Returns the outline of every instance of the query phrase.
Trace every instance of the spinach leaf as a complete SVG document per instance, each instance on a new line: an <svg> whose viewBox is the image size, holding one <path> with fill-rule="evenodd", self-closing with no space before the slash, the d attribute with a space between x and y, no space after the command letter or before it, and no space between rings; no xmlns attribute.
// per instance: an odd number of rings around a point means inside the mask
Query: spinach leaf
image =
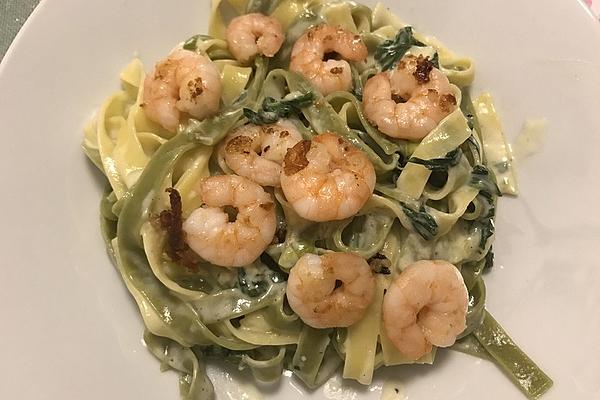
<svg viewBox="0 0 600 400"><path fill-rule="evenodd" d="M260 260L268 269L268 278L274 283L278 283L282 282L287 281L288 274L281 270L281 266L268 254L265 252L260 256Z"/></svg>
<svg viewBox="0 0 600 400"><path fill-rule="evenodd" d="M474 116L475 115L467 113L469 114L464 114L466 119L467 119L467 124L470 130L473 131L474 129Z"/></svg>
<svg viewBox="0 0 600 400"><path fill-rule="evenodd" d="M439 60L439 56L437 50L433 56L430 61L436 69L439 69L440 67Z"/></svg>
<svg viewBox="0 0 600 400"><path fill-rule="evenodd" d="M195 51L197 47L197 41L199 40L203 41L208 40L213 38L209 36L201 34L198 34L191 37L185 41L183 45L183 49L193 51Z"/></svg>
<svg viewBox="0 0 600 400"><path fill-rule="evenodd" d="M496 201L494 197L489 193L485 191L481 191L477 196L483 199L487 202L487 213L479 218L481 220L489 218L494 218L495 216Z"/></svg>
<svg viewBox="0 0 600 400"><path fill-rule="evenodd" d="M483 269L485 270L493 267L494 263L494 253L491 247L490 248L488 252L485 257L485 263Z"/></svg>
<svg viewBox="0 0 600 400"><path fill-rule="evenodd" d="M283 282L287 279L287 276L281 271L277 265L268 255L265 255L260 258L261 262L253 264L243 268L239 268L237 282L238 286L243 293L251 297L258 297L266 293L269 288L272 284ZM268 263L262 263L267 257L271 261Z"/></svg>
<svg viewBox="0 0 600 400"><path fill-rule="evenodd" d="M482 194L486 194L489 196L496 196L501 197L502 195L496 183L496 180L493 174L483 165L477 165L473 167L470 178L469 185L475 188L479 189Z"/></svg>
<svg viewBox="0 0 600 400"><path fill-rule="evenodd" d="M380 274L387 275L391 274L391 261L384 256L384 255L380 253L376 253L374 256L367 260L368 263L371 268L372 272Z"/></svg>
<svg viewBox="0 0 600 400"><path fill-rule="evenodd" d="M465 143L466 143L471 154L473 159L473 163L476 164L480 163L482 158L481 150L479 145L476 139L475 138L474 134L471 134Z"/></svg>
<svg viewBox="0 0 600 400"><path fill-rule="evenodd" d="M392 184L396 184L399 177L408 162L406 158L402 152L399 151L394 154L398 154L399 158L397 163L391 175L391 182Z"/></svg>
<svg viewBox="0 0 600 400"><path fill-rule="evenodd" d="M477 224L477 228L481 231L481 235L479 243L479 248L484 250L487 243L490 237L494 234L495 230L495 226L493 218L488 218L476 221L475 224Z"/></svg>
<svg viewBox="0 0 600 400"><path fill-rule="evenodd" d="M412 27L408 26L406 28L400 29L394 39L387 40L378 46L374 55L376 61L380 64L383 71L385 71L393 68L396 64L412 46L419 46L423 47L426 45L414 38Z"/></svg>
<svg viewBox="0 0 600 400"><path fill-rule="evenodd" d="M431 240L437 235L438 231L438 226L436 221L431 215L427 213L424 207L421 207L419 211L416 211L411 208L404 202L399 202L405 214L411 221L413 228L426 240Z"/></svg>
<svg viewBox="0 0 600 400"><path fill-rule="evenodd" d="M298 114L301 112L301 108L311 105L316 98L315 94L312 92L303 93L297 92L295 93L291 93L280 100L277 100L271 97L266 97L263 101L261 108L256 112L248 108L243 109L244 116L252 123L258 125L262 125L275 123L281 118L286 118L293 114Z"/></svg>
<svg viewBox="0 0 600 400"><path fill-rule="evenodd" d="M472 169L469 185L480 190L478 196L488 202L489 212L474 222L475 228L481 232L479 247L481 250L485 250L485 247L490 237L494 234L495 230L494 220L496 204L496 198L501 195L500 191L496 183L494 175L483 165L477 165Z"/></svg>
<svg viewBox="0 0 600 400"><path fill-rule="evenodd" d="M425 167L431 171L446 171L450 168L458 164L462 155L462 151L458 148L449 152L445 156L438 158L425 160L420 158L415 157L411 157L408 162L425 166Z"/></svg>
<svg viewBox="0 0 600 400"><path fill-rule="evenodd" d="M268 288L268 284L263 274L253 276L254 279L250 279L247 274L244 268L238 268L238 285L241 291L245 294L251 297L258 297L266 292Z"/></svg>

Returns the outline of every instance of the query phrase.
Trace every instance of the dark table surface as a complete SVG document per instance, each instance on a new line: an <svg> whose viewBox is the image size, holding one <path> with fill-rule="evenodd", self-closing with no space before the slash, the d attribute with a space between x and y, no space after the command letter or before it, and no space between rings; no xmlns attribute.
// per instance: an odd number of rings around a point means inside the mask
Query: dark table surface
<svg viewBox="0 0 600 400"><path fill-rule="evenodd" d="M17 33L40 0L0 0L0 61L3 58L7 50Z"/></svg>

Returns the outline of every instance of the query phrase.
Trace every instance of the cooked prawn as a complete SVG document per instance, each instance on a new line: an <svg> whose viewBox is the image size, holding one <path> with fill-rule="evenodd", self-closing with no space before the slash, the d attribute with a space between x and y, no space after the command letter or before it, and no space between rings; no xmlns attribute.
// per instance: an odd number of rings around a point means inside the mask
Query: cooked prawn
<svg viewBox="0 0 600 400"><path fill-rule="evenodd" d="M352 216L358 212L370 197L373 192L376 178L373 165L364 153L342 138L332 133L325 133L315 137L310 141L301 141L288 151L284 159L281 186L286 197L296 212L303 218L314 221L323 221L340 220Z"/></svg>
<svg viewBox="0 0 600 400"><path fill-rule="evenodd" d="M231 267L240 267L254 262L272 241L276 228L276 214L273 199L270 194L266 193L261 186L245 178L235 175L211 176L202 182L199 193L205 205L193 211L183 224L183 229L186 234L186 241L192 250L205 260L220 266ZM230 221L230 217L224 208L228 206L238 211L234 221Z"/></svg>
<svg viewBox="0 0 600 400"><path fill-rule="evenodd" d="M316 328L341 327L347 327L361 320L373 299L375 284L375 280L366 261L357 255L350 253L328 253L321 256L313 254L304 254L290 271L287 288L287 299L292 309L306 324ZM336 283L341 283L338 288Z"/></svg>
<svg viewBox="0 0 600 400"><path fill-rule="evenodd" d="M370 78L365 85L363 93L363 101L364 113L368 120L378 127L380 131L391 137L412 140L418 140L423 138L456 108L457 102L447 77L430 62L428 58L409 55L404 57L393 71L382 72Z"/></svg>
<svg viewBox="0 0 600 400"><path fill-rule="evenodd" d="M250 124L242 126L232 131L224 141L220 151L227 165L237 174L245 177L263 186L271 186L276 187L280 186L281 165L287 150L303 139L293 123L287 120L281 120L274 124L261 126Z"/></svg>
<svg viewBox="0 0 600 400"><path fill-rule="evenodd" d="M395 347L403 354L415 360L432 351L432 346L447 347L453 344L457 336L466 328L466 315L468 303L468 292L461 275L455 266L445 261L435 260L421 260L407 267L395 280L385 294L383 304L383 318L386 334Z"/></svg>
<svg viewBox="0 0 600 400"><path fill-rule="evenodd" d="M152 120L158 123L168 130L176 132L182 113L187 113L196 118L203 119L216 113L219 109L222 87L220 75L218 69L208 57L180 48L175 50L165 59L159 62L152 73L147 76L144 85L143 104L146 115Z"/></svg>
<svg viewBox="0 0 600 400"><path fill-rule="evenodd" d="M360 36L339 27L323 24L310 29L301 36L295 43L292 50L290 62L290 70L300 73L307 79L324 95L337 91L350 89L352 85L352 80L350 66L346 60L353 61L362 61L367 57L368 51ZM338 53L343 59L339 60L333 59L323 60L328 53Z"/></svg>
<svg viewBox="0 0 600 400"><path fill-rule="evenodd" d="M282 27L277 19L258 13L251 13L234 18L227 27L226 38L230 52L239 61L243 63L247 63L253 59L258 53L272 58L279 50L285 38Z"/></svg>

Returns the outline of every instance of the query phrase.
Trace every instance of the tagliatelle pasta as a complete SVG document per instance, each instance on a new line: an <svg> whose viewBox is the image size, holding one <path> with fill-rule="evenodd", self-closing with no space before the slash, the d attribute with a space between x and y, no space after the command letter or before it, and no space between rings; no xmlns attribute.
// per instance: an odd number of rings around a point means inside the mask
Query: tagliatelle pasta
<svg viewBox="0 0 600 400"><path fill-rule="evenodd" d="M109 97L85 131L83 147L86 154L108 179L108 190L101 204L102 231L108 250L122 278L138 306L146 327L145 342L152 353L165 365L179 373L182 399L211 399L214 388L204 372L205 361L217 356L250 369L257 381L276 381L287 368L311 389L321 385L339 370L345 378L369 385L377 368L402 364L434 364L436 348L416 360L401 353L384 330L382 303L388 288L406 267L420 260L445 260L459 269L469 295L465 329L451 348L498 362L529 398L538 398L553 382L515 345L486 310L483 272L493 265L494 221L498 198L504 193L516 194L515 176L498 118L488 93L471 102L468 89L475 76L473 62L452 52L434 38L415 31L380 3L372 9L354 2L310 0L213 0L208 35L196 35L179 45L180 49L207 57L219 70L222 88L218 113L200 120L184 113L176 133L167 130L148 117L144 93L145 69L136 58L121 73L122 90ZM332 133L360 152L374 169L375 187L358 212L347 218L317 222L302 218L285 195L285 187L266 188L277 216L277 232L260 257L238 269L208 263L197 254L187 254L178 259L166 250L173 239L161 218L188 218L204 204L199 183L211 176L234 174L223 155L227 134L249 123L268 125L284 117L308 144L320 134ZM315 329L291 310L285 298L290 271L305 254L323 255L331 252L354 253L370 263L375 281L372 299L363 317L351 326ZM439 70L448 82L451 107L422 139L413 141L384 135L365 112L363 95L366 83L374 76L397 67L406 57L425 61L426 74ZM311 80L289 69L293 46L310 28L326 24L345 30L366 46L369 54L362 60L349 62L351 77L350 88L322 95ZM227 25L236 15L260 13L274 17L285 31L285 41L273 58L259 56L244 65L231 56L226 39ZM180 211L175 210L172 194L177 193Z"/></svg>

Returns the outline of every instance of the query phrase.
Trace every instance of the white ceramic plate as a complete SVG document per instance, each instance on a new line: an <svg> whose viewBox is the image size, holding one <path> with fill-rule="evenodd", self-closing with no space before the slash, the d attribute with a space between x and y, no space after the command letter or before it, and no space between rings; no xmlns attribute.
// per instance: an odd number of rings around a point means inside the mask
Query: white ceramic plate
<svg viewBox="0 0 600 400"><path fill-rule="evenodd" d="M178 399L175 374L160 374L157 363L140 344L142 326L135 307L104 251L98 227L98 201L103 183L81 153L82 126L117 84L118 72L137 51L148 66L164 55L175 43L197 32L207 31L208 3L204 0L105 0L101 1L45 0L32 15L0 67L0 164L2 191L0 202L2 212L0 288L2 362L0 366L0 399ZM478 70L475 92L484 88L493 92L509 138L514 138L526 116L547 117L549 134L542 152L520 164L521 198L502 200L497 223L496 266L488 278L488 307L522 347L556 382L545 399L600 399L600 264L597 250L600 244L600 214L598 210L600 131L597 121L600 101L600 25L574 0L547 0L499 2L490 0L387 0L388 5L420 30L436 35L456 51L474 56ZM311 394L313 399L376 399L383 379L393 376L405 383L409 399L521 399L520 394L493 364L454 353L442 352L434 367L401 367L377 374L379 386L354 392L332 384ZM241 399L237 375L213 371L220 399ZM262 389L264 398L289 399L306 397L306 389L285 379L277 388Z"/></svg>

